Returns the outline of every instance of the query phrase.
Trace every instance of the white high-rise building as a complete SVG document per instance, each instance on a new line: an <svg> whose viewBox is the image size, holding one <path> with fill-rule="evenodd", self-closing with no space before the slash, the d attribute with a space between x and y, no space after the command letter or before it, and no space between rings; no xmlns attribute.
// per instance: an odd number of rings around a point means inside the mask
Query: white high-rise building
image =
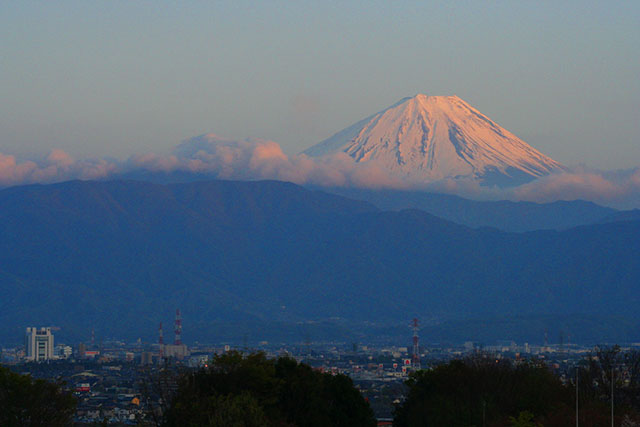
<svg viewBox="0 0 640 427"><path fill-rule="evenodd" d="M36 328L34 327L27 327L25 337L25 351L27 360L36 361L40 361L49 360L54 358L54 338L51 332L51 328L47 327Z"/></svg>

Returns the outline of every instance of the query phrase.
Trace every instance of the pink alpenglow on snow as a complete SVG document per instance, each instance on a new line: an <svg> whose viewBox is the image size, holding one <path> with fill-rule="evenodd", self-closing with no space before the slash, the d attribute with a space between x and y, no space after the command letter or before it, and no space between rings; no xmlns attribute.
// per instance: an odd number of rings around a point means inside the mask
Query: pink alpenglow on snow
<svg viewBox="0 0 640 427"><path fill-rule="evenodd" d="M520 184L556 172L565 171L564 166L541 153L484 115L457 96L430 96L419 94L413 97L404 99L392 106L361 121L308 149L304 153L317 158L337 152L345 152L358 163L375 161L397 174L416 181L431 182L452 178L473 178L485 183L506 186Z"/></svg>

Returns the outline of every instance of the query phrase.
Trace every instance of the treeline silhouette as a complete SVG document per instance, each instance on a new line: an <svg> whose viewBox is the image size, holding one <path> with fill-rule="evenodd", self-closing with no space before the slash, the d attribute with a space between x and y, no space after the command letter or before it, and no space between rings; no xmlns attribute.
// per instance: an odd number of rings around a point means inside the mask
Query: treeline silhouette
<svg viewBox="0 0 640 427"><path fill-rule="evenodd" d="M31 426L54 427L71 425L77 402L74 396L69 392L63 390L61 383L48 381L40 379L34 379L30 376L17 374L5 367L0 366L0 426L6 427L19 426Z"/></svg>
<svg viewBox="0 0 640 427"><path fill-rule="evenodd" d="M613 400L613 423L617 426L640 425L640 351L624 351L615 346L597 348L566 373L553 372L540 360L513 360L497 358L490 354L480 353L412 373L406 383L406 395L395 409L394 426L474 426L503 427L569 426L576 424L576 402L579 425L585 427L611 425ZM205 367L198 370L178 369L169 365L159 370L143 384L143 393L150 415L147 420L157 425L175 426L376 426L376 419L368 403L347 376L324 373L287 357L268 359L264 353L243 354L238 351L215 356ZM29 375L20 375L0 366L0 426L44 426L71 425L77 401L63 384L32 379Z"/></svg>
<svg viewBox="0 0 640 427"><path fill-rule="evenodd" d="M499 427L506 426L527 427L576 425L576 397L578 401L579 426L611 426L611 380L613 376L614 426L640 425L640 353L633 351L623 352L618 346L596 348L567 373L553 372L543 361L502 359L490 354L480 353L413 373L406 382L406 393L402 402L395 409L394 426L476 426ZM322 373L288 358L269 359L262 353L246 355L233 352L214 358L206 369L181 374L176 384L176 391L163 413L160 425L317 426L363 426L376 425L372 410L347 376ZM576 391L576 373L579 377Z"/></svg>
<svg viewBox="0 0 640 427"><path fill-rule="evenodd" d="M162 417L161 425L172 426L285 426L376 426L376 421L373 412L350 378L344 375L333 375L321 372L287 357L269 359L262 352L245 355L236 351L216 356L207 366L195 372L183 373L177 382L177 389Z"/></svg>
<svg viewBox="0 0 640 427"><path fill-rule="evenodd" d="M459 360L454 360L431 369L413 373L407 382L408 392L405 401L396 408L394 422L395 427L416 426L511 426L524 427L576 425L576 402L579 425L586 427L611 425L611 395L615 401L613 419L615 426L640 425L640 354L636 351L623 352L618 346L597 348L584 359L577 367L562 375L556 375L542 361L498 359L489 354L478 354Z"/></svg>

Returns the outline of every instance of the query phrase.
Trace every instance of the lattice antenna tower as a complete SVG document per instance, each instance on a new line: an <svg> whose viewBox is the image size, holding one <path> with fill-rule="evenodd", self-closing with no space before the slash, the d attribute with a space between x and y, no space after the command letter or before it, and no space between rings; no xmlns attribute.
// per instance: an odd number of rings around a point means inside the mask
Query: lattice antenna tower
<svg viewBox="0 0 640 427"><path fill-rule="evenodd" d="M159 357L163 359L164 352L164 348L163 331L163 327L162 322L160 322L158 330L158 335L159 353Z"/></svg>
<svg viewBox="0 0 640 427"><path fill-rule="evenodd" d="M182 343L181 339L182 327L182 321L181 314L179 309L176 310L175 325L175 340L174 344L177 345L181 345Z"/></svg>
<svg viewBox="0 0 640 427"><path fill-rule="evenodd" d="M419 370L421 367L419 352L419 337L418 333L419 329L419 322L417 318L413 318L411 326L413 330L413 341L412 364L415 370Z"/></svg>

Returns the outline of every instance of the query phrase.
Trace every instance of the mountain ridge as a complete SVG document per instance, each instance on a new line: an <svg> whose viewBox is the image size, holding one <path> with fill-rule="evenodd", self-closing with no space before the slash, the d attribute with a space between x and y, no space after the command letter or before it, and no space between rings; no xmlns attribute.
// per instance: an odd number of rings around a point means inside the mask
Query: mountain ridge
<svg viewBox="0 0 640 427"><path fill-rule="evenodd" d="M640 265L635 261L640 255L640 221L599 224L562 231L505 232L491 229L469 229L418 210L382 211L369 204L306 189L289 183L217 181L169 185L129 182L74 182L43 186L15 187L0 192L0 340L20 340L26 324L60 325L60 338L82 338L94 327L98 336L153 339L157 323L180 307L185 319L184 340L216 340L238 334L250 323L259 329L250 339L271 339L280 333L264 325L278 325L295 334L302 325L341 319L332 336L350 330L367 336L387 324L398 324L414 316L440 323L493 313L502 317L583 313L601 316L611 313L640 324L635 308L640 301ZM210 325L223 325L237 328L219 331ZM615 332L615 323L602 326ZM499 339L502 330L491 331Z"/></svg>
<svg viewBox="0 0 640 427"><path fill-rule="evenodd" d="M373 190L350 188L325 188L324 191L357 200L367 201L382 210L418 209L431 214L468 227L493 227L504 231L515 232L533 231L547 229L562 230L607 220L614 220L624 212L598 205L592 202L583 200L557 201L549 203L519 202L505 200L499 201L477 201L449 194L402 190Z"/></svg>

